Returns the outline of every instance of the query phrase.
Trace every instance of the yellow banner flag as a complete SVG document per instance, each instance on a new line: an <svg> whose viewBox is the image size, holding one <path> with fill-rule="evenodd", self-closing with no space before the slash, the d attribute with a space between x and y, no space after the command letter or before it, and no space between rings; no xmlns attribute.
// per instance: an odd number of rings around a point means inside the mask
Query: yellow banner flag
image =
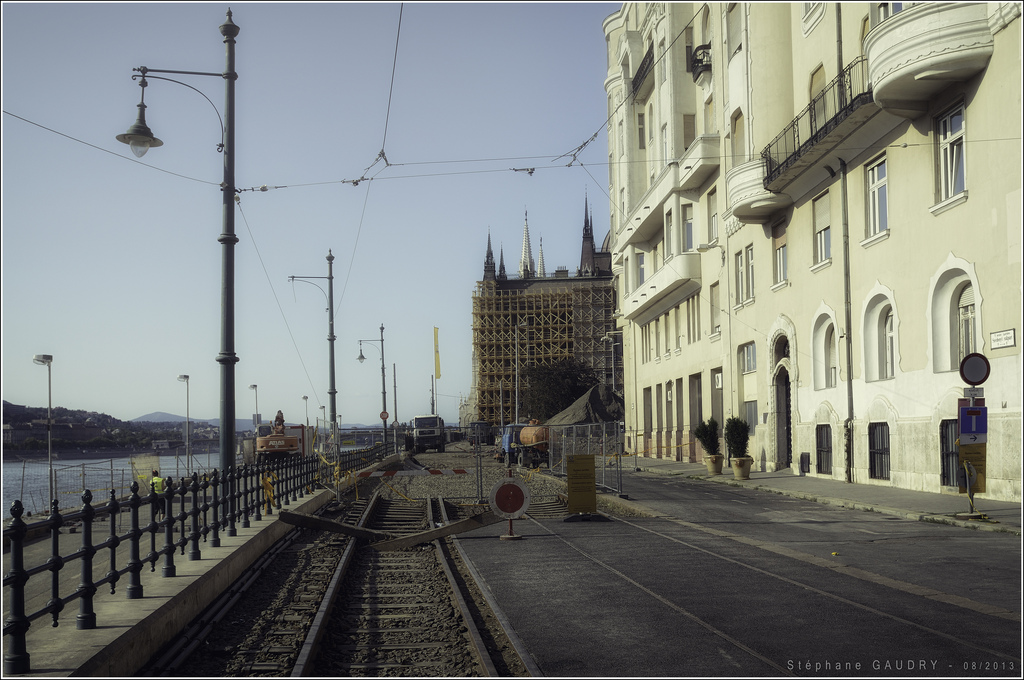
<svg viewBox="0 0 1024 680"><path fill-rule="evenodd" d="M440 379L441 377L440 359L438 345L438 327L434 327L434 341L435 363L435 379Z"/></svg>

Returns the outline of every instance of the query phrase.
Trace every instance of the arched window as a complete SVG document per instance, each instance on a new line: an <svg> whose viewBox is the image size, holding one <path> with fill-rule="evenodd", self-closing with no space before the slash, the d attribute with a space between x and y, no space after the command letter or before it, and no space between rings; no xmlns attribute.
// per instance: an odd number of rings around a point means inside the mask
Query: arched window
<svg viewBox="0 0 1024 680"><path fill-rule="evenodd" d="M825 374L825 388L835 387L837 383L837 375L838 371L837 362L835 328L834 324L830 324L826 330L824 344L824 356L826 357Z"/></svg>
<svg viewBox="0 0 1024 680"><path fill-rule="evenodd" d="M894 322L893 313L891 307L886 310L883 323L881 329L881 335L880 339L881 343L880 352L880 379L894 378L895 351Z"/></svg>
<svg viewBox="0 0 1024 680"><path fill-rule="evenodd" d="M974 293L973 286L968 282L961 291L958 300L958 345L959 349L957 365L967 355L976 351L977 344L976 339Z"/></svg>
<svg viewBox="0 0 1024 680"><path fill-rule="evenodd" d="M813 328L812 361L814 389L818 390L835 387L838 381L837 340L833 318L828 314L822 314L817 319Z"/></svg>

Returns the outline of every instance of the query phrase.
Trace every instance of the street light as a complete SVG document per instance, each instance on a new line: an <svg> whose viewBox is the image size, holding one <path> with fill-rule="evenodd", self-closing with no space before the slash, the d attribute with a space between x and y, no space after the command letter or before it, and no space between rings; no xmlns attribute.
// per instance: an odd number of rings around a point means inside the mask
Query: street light
<svg viewBox="0 0 1024 680"><path fill-rule="evenodd" d="M191 431L189 409L189 375L183 374L177 377L177 380L186 383L186 452L187 470L191 473L192 469L191 446Z"/></svg>
<svg viewBox="0 0 1024 680"><path fill-rule="evenodd" d="M328 263L328 277L304 276L289 276L289 282L299 281L308 283L315 286L324 292L320 286L308 279L328 279L328 291L324 294L327 298L328 308L327 307L329 330L328 336L329 350L329 386L328 390L332 433L336 426L337 420L335 370L335 361L334 344L336 337L334 333L333 275L333 263L334 257L330 249L326 259Z"/></svg>
<svg viewBox="0 0 1024 680"><path fill-rule="evenodd" d="M612 354L611 369L612 382L611 385L613 393L615 389L615 377L616 371L615 358L615 347L613 335L617 334L622 335L622 330L613 330L615 331L610 331L600 338L600 342L605 343L611 343L611 352Z"/></svg>
<svg viewBox="0 0 1024 680"><path fill-rule="evenodd" d="M302 398L304 402L305 413L306 427L308 430L308 396L304 395Z"/></svg>
<svg viewBox="0 0 1024 680"><path fill-rule="evenodd" d="M156 138L146 124L144 97L148 73L162 73L218 77L225 81L225 119L222 125L222 139L218 147L224 158L222 190L222 232L217 241L222 244L221 331L221 350L216 360L220 365L220 465L228 480L227 471L235 465L235 368L238 358L234 350L234 245L239 241L234 231L235 169L235 83L237 76L235 69L235 38L241 29L232 22L232 12L228 9L224 23L218 28L226 48L226 65L223 73L216 73L152 69L143 66L132 70L141 74L142 97L140 101L138 119L125 133L117 136L118 141L128 144L137 157L144 155L148 149L162 146L162 141ZM235 537L233 482L224 490L230 500L230 515L233 519L227 534ZM178 83L203 94L190 85L168 78L148 76L155 79ZM133 80L141 76L132 75Z"/></svg>
<svg viewBox="0 0 1024 680"><path fill-rule="evenodd" d="M255 384L251 384L248 388L254 391L255 401L255 410L253 418L254 430L256 429L261 421L258 406L258 386Z"/></svg>
<svg viewBox="0 0 1024 680"><path fill-rule="evenodd" d="M387 424L387 420L388 416L386 402L386 378L384 348L384 325L382 324L380 328L380 339L382 386L382 408L380 416L382 420L383 438L382 442L385 455L388 449ZM375 343L379 340L360 340L360 353L357 358L361 363L365 361L365 357L362 351L362 342Z"/></svg>
<svg viewBox="0 0 1024 680"><path fill-rule="evenodd" d="M47 422L48 464L48 487L51 507L55 497L52 455L52 367L53 355L40 354L33 357L34 364L43 365L47 366L48 382L48 399Z"/></svg>

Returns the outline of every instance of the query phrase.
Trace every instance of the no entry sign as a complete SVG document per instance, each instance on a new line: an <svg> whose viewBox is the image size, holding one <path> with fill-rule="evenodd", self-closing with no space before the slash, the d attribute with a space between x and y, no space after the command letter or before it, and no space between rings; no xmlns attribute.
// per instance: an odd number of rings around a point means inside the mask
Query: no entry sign
<svg viewBox="0 0 1024 680"><path fill-rule="evenodd" d="M529 507L530 499L530 489L521 480L513 478L499 480L492 488L489 499L490 508L495 515L507 519L516 519L524 515Z"/></svg>

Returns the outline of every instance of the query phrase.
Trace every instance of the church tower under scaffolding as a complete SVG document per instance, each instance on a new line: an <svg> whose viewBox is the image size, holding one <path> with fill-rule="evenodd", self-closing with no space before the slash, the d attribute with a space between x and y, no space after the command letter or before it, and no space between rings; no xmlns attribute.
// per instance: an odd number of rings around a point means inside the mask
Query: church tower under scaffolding
<svg viewBox="0 0 1024 680"><path fill-rule="evenodd" d="M509 278L505 273L503 249L500 254L501 265L497 270L489 234L484 264L484 274L473 295L473 391L469 405L476 419L498 426L512 422L518 413L520 421L526 421L531 415L516 408L517 380L520 394L525 387L523 376L527 367L554 364L567 358L577 358L593 368L601 383L621 391L622 368L621 337L615 333L615 296L610 254L605 247L597 251L594 241L592 219L585 199L581 262L573 277L565 267L560 267L550 276L544 270L542 249L539 268L535 269L529 237L528 222L524 223L523 244L518 277Z"/></svg>

